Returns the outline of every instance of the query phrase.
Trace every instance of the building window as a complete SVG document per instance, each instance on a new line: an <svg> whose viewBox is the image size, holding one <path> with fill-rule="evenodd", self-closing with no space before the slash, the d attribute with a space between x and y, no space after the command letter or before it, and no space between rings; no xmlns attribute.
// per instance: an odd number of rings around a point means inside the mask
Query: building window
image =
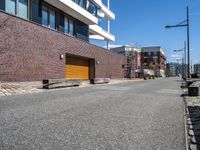
<svg viewBox="0 0 200 150"><path fill-rule="evenodd" d="M74 25L73 20L69 20L69 34L73 36L74 34Z"/></svg>
<svg viewBox="0 0 200 150"><path fill-rule="evenodd" d="M5 11L11 14L16 15L24 19L28 19L28 6L29 8L28 0L6 0L5 7Z"/></svg>
<svg viewBox="0 0 200 150"><path fill-rule="evenodd" d="M19 17L26 19L28 19L28 0L19 0Z"/></svg>
<svg viewBox="0 0 200 150"><path fill-rule="evenodd" d="M51 29L55 29L55 11L54 11L50 9L49 10L49 26Z"/></svg>
<svg viewBox="0 0 200 150"><path fill-rule="evenodd" d="M74 21L66 17L65 16L64 27L64 33L67 34L74 36Z"/></svg>
<svg viewBox="0 0 200 150"><path fill-rule="evenodd" d="M157 58L153 58L153 63L154 65L158 63Z"/></svg>
<svg viewBox="0 0 200 150"><path fill-rule="evenodd" d="M144 58L144 63L147 63L147 58Z"/></svg>
<svg viewBox="0 0 200 150"><path fill-rule="evenodd" d="M52 29L55 29L55 11L46 7L47 6L42 6L42 25L46 26Z"/></svg>
<svg viewBox="0 0 200 150"><path fill-rule="evenodd" d="M48 26L48 11L47 7L43 6L42 7L42 25L47 26Z"/></svg>
<svg viewBox="0 0 200 150"><path fill-rule="evenodd" d="M16 0L6 0L6 4L5 2L6 8L5 6L6 10L5 8L6 12L10 13L14 15L16 15Z"/></svg>
<svg viewBox="0 0 200 150"><path fill-rule="evenodd" d="M86 8L92 15L97 16L97 6L89 0L87 0L87 3Z"/></svg>
<svg viewBox="0 0 200 150"><path fill-rule="evenodd" d="M64 22L64 33L67 34L69 33L69 20L66 16Z"/></svg>
<svg viewBox="0 0 200 150"><path fill-rule="evenodd" d="M83 8L84 8L84 0L73 0L73 1Z"/></svg>

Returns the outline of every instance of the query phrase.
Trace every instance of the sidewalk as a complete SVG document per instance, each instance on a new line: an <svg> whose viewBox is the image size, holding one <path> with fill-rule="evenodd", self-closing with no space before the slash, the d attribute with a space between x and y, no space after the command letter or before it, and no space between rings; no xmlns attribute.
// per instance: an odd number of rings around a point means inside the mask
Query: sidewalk
<svg viewBox="0 0 200 150"><path fill-rule="evenodd" d="M17 95L21 94L34 93L42 92L44 90L40 87L42 87L42 83L40 82L2 82L4 83L0 83L0 97L3 96Z"/></svg>
<svg viewBox="0 0 200 150"><path fill-rule="evenodd" d="M0 97L3 96L8 96L24 94L32 93L36 93L46 91L45 89L42 89L42 82L2 82L4 83L0 83ZM106 85L113 84L114 84L126 82L132 82L141 81L144 79L131 79L133 80L127 79L113 79ZM89 83L89 81L83 81L81 85L79 87L81 88L90 86L94 86ZM79 88L77 87L72 87L75 88ZM103 84L101 85L105 85L107 84ZM70 89L69 87L66 88ZM52 89L50 90L55 90L53 89Z"/></svg>

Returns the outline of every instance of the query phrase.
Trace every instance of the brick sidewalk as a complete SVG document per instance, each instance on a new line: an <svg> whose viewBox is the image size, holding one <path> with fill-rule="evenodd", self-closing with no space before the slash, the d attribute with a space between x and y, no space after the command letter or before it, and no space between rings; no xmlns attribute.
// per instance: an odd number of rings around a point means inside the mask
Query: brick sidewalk
<svg viewBox="0 0 200 150"><path fill-rule="evenodd" d="M45 91L45 89L42 89L42 82L3 82L1 83L0 81L0 97L3 96L19 95L20 94L36 93ZM126 82L130 82L143 81L143 79L135 79L131 80L127 79L112 79L109 84L116 84ZM83 81L81 85L80 84L81 89L83 87L87 87L92 85L88 82L90 81ZM70 89L69 86L68 89ZM106 84L101 84L104 85ZM50 89L53 90L55 89ZM93 84L92 86L94 86Z"/></svg>
<svg viewBox="0 0 200 150"><path fill-rule="evenodd" d="M17 95L21 94L34 93L42 92L44 90L42 89L41 88L41 83L39 82L2 82L4 83L0 83L0 97L3 96Z"/></svg>

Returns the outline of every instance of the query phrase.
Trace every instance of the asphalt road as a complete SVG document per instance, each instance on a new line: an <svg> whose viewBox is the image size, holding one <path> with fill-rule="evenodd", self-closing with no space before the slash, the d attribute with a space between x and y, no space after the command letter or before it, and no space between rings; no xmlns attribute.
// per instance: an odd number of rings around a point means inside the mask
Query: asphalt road
<svg viewBox="0 0 200 150"><path fill-rule="evenodd" d="M41 93L24 95L18 96L0 97L0 150L27 150L31 149L58 150L109 150L185 150L184 133L183 108L182 98L180 97L181 91L179 88L179 82L177 78L170 79L160 79L136 82L132 82L109 85L101 85L83 88L67 89L60 89Z"/></svg>

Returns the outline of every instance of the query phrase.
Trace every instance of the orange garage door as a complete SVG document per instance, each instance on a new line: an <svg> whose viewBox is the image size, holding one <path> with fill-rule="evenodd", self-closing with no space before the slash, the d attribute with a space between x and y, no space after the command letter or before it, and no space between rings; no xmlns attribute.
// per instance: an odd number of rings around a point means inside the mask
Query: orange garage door
<svg viewBox="0 0 200 150"><path fill-rule="evenodd" d="M71 57L66 57L66 78L69 79L81 79L88 80L89 78L89 61L84 59L77 58Z"/></svg>

